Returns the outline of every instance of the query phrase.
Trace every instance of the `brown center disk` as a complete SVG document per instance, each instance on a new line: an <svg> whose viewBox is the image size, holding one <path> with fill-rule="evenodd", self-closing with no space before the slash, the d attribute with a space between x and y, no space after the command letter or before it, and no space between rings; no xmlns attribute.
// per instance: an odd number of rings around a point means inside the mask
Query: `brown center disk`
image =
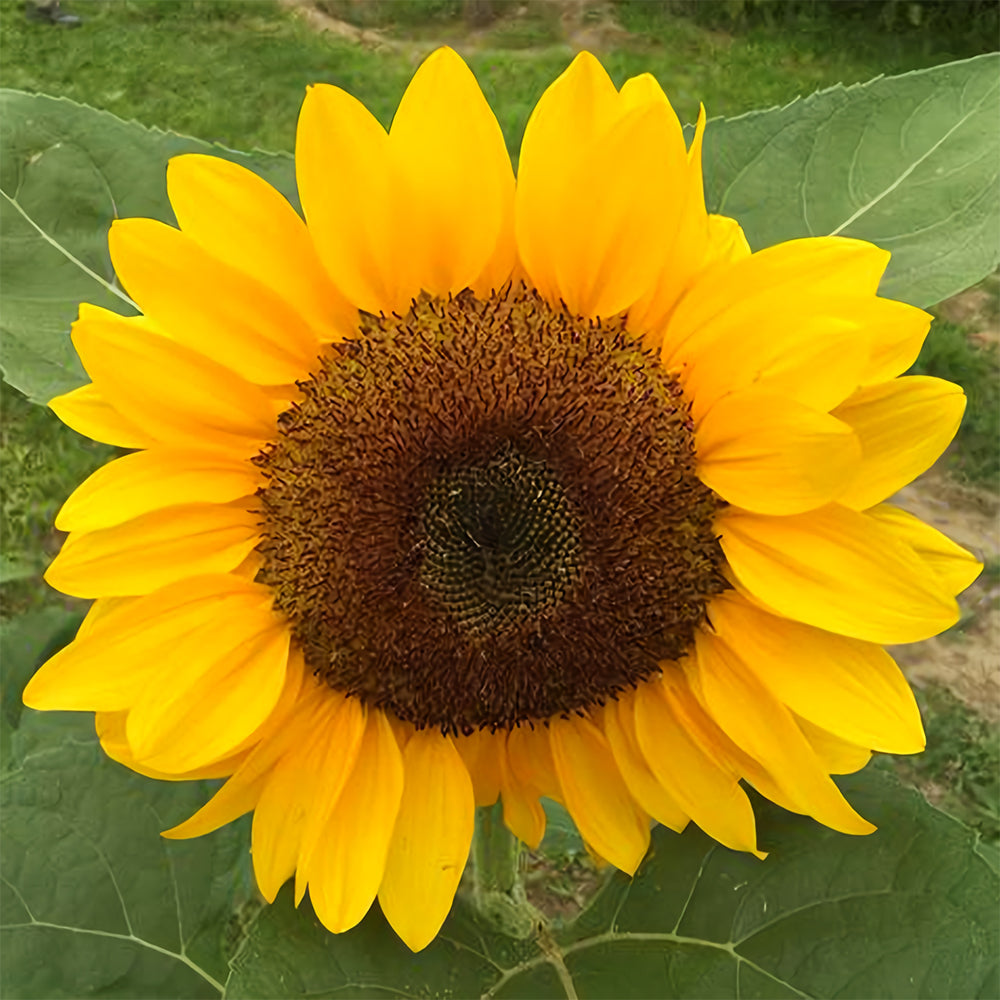
<svg viewBox="0 0 1000 1000"><path fill-rule="evenodd" d="M503 728L582 710L635 685L690 647L709 599L724 589L722 554L712 528L719 501L697 478L689 409L677 384L627 332L623 322L588 323L544 302L536 293L518 287L482 301L467 292L449 301L422 298L403 318L363 316L360 337L332 348L310 380L300 384L304 398L281 416L278 438L257 459L268 480L259 494L265 526L261 580L273 589L311 668L332 686L415 724L455 732Z"/></svg>

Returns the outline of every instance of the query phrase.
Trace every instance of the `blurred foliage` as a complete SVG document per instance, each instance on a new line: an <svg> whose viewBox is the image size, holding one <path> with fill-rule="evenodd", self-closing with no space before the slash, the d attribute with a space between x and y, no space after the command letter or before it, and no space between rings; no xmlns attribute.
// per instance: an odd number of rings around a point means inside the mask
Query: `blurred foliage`
<svg viewBox="0 0 1000 1000"><path fill-rule="evenodd" d="M761 25L802 29L817 28L852 32L864 39L870 36L896 35L923 38L933 47L950 47L966 56L996 50L1000 39L1000 5L994 0L617 0L619 7L639 11L644 18L666 14L679 14L716 29L741 30Z"/></svg>
<svg viewBox="0 0 1000 1000"><path fill-rule="evenodd" d="M3 384L0 390L0 500L0 537L4 558L9 565L23 566L29 573L0 585L0 616L8 617L42 605L53 597L53 592L39 584L37 576L58 549L61 537L52 526L56 512L72 490L93 471L114 456L116 449L83 438L61 423L49 409L31 403L15 389Z"/></svg>
<svg viewBox="0 0 1000 1000"><path fill-rule="evenodd" d="M977 830L986 842L1000 845L1000 734L996 726L970 708L942 685L932 684L915 689L927 735L927 749L919 755L903 757L876 757L882 767L892 767L901 778L917 785L935 805Z"/></svg>
<svg viewBox="0 0 1000 1000"><path fill-rule="evenodd" d="M938 318L933 324L919 357L909 374L928 375L949 380L962 386L969 400L960 429L947 457L952 469L969 482L995 490L1000 490L1000 351L995 343L985 342L980 346L974 346L965 327Z"/></svg>

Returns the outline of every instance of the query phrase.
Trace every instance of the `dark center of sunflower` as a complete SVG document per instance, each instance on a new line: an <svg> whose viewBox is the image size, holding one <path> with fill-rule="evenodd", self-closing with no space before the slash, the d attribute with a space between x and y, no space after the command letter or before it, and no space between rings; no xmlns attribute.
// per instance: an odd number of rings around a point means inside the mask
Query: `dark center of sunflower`
<svg viewBox="0 0 1000 1000"><path fill-rule="evenodd" d="M330 685L415 724L454 732L505 727L584 709L635 685L689 649L710 597L724 589L723 558L712 526L719 501L696 476L691 420L679 385L618 321L601 325L582 320L547 304L536 293L517 288L481 301L467 292L449 301L421 299L404 318L363 316L359 338L338 345L321 359L314 377L300 384L302 399L282 415L276 440L257 459L268 481L260 494L264 527L262 582L272 587L311 668Z"/></svg>

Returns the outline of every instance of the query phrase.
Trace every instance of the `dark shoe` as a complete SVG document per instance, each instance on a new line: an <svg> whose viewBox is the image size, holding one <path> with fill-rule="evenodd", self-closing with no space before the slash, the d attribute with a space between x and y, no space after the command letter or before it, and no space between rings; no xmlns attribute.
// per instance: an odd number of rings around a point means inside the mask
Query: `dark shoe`
<svg viewBox="0 0 1000 1000"><path fill-rule="evenodd" d="M82 23L82 19L78 16L62 10L60 4L60 0L52 0L46 3L36 3L32 0L28 0L26 7L26 15L28 20L56 25L64 27L79 27Z"/></svg>

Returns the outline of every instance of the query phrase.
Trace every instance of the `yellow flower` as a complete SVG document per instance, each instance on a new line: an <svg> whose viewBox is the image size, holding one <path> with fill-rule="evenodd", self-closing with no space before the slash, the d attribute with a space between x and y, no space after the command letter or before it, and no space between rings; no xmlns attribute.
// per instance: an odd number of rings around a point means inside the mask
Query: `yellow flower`
<svg viewBox="0 0 1000 1000"><path fill-rule="evenodd" d="M955 597L978 573L976 560L927 525L882 501L932 463L955 433L965 404L960 388L937 379L905 376L929 327L926 313L875 294L889 254L865 242L831 237L795 240L752 254L735 221L705 213L701 170L702 114L689 150L668 100L650 75L616 89L594 57L582 53L542 97L526 128L516 184L500 130L470 71L453 51L440 49L417 70L387 134L357 100L332 85L310 88L299 119L295 167L305 223L264 180L223 159L190 154L170 161L166 182L180 229L142 218L115 222L109 237L115 271L143 314L129 319L83 304L72 337L92 382L50 403L65 422L87 436L135 451L102 468L71 495L56 522L69 536L46 576L58 590L96 600L76 640L41 667L24 694L35 709L93 710L107 754L141 773L163 779L230 776L213 800L166 836L200 836L253 809L252 852L258 883L268 901L291 876L330 931L352 928L376 899L396 932L415 951L431 941L448 912L469 852L475 806L501 801L507 826L530 846L544 834L543 795L563 802L593 853L632 874L648 848L650 818L679 831L691 820L727 847L757 853L753 814L741 778L778 803L848 834L871 831L829 777L862 768L873 750L912 754L924 746L919 714L903 676L880 644L920 641L957 621Z"/></svg>

